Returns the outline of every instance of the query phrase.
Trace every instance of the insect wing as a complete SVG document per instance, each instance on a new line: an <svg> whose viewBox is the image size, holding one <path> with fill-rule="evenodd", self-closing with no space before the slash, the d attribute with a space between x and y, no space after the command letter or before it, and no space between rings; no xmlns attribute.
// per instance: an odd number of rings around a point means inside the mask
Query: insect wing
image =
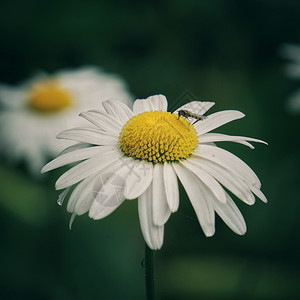
<svg viewBox="0 0 300 300"><path fill-rule="evenodd" d="M195 121L195 119L193 117L189 116L185 116L185 119L190 123L196 122Z"/></svg>
<svg viewBox="0 0 300 300"><path fill-rule="evenodd" d="M182 106L173 112L178 115L178 111L182 110L186 110L196 115L202 115L207 111L215 104L214 102L202 101L192 101Z"/></svg>

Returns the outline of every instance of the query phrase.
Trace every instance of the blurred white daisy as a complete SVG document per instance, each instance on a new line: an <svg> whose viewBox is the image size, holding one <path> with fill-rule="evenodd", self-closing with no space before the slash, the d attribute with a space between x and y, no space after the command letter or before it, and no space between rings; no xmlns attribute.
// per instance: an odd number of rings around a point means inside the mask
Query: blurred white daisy
<svg viewBox="0 0 300 300"><path fill-rule="evenodd" d="M40 74L18 86L0 85L0 136L1 140L0 149L1 153L7 159L13 162L23 160L25 160L33 174L40 174L40 170L50 157L54 157L58 155L61 150L71 144L71 142L63 141L57 142L56 135L64 129L79 126L84 126L84 122L76 116L84 110L100 107L103 100L116 98L128 104L132 103L132 99L123 80L116 76L104 73L96 68L90 67L87 67L75 70L65 70L52 75Z"/></svg>
<svg viewBox="0 0 300 300"><path fill-rule="evenodd" d="M286 45L281 48L282 56L292 61L287 65L286 70L286 75L297 80L300 80L300 46L294 45ZM287 107L290 112L296 113L300 112L300 89L290 95L287 100Z"/></svg>
<svg viewBox="0 0 300 300"><path fill-rule="evenodd" d="M164 226L172 213L177 211L179 204L178 177L186 191L202 228L206 236L212 236L215 231L215 211L234 232L242 235L247 231L243 217L227 191L228 190L244 202L251 205L255 202L254 194L263 201L267 201L260 189L261 183L252 169L241 160L229 152L216 146L213 142L230 141L253 147L249 142L263 142L257 139L213 133L208 132L231 121L244 117L243 113L232 110L217 112L196 123L193 117L190 122L181 115L188 116L189 111L202 115L215 103L194 101L182 106L173 113L167 112L167 99L161 95L156 95L143 100L136 100L131 111L126 104L116 101L106 101L102 102L105 112L93 109L80 115L92 123L94 127L77 128L64 131L57 136L61 139L77 140L79 149L68 148L59 156L44 167L42 173L74 162L83 161L70 169L56 181L56 190L64 190L59 198L60 205L70 190L67 210L72 214L71 223L76 215L81 215L88 212L90 217L96 220L108 216L126 199L138 199L138 210L141 227L144 238L149 247L153 249L160 249L163 243ZM88 143L93 146L84 146Z"/></svg>

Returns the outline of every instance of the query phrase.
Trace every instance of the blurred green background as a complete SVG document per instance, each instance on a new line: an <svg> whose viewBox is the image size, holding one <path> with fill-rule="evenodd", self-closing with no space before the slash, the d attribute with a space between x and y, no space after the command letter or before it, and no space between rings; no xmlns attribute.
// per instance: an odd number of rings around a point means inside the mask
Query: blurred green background
<svg viewBox="0 0 300 300"><path fill-rule="evenodd" d="M0 82L16 84L41 69L50 72L63 68L96 65L109 72L120 74L127 81L132 92L139 98L158 93L165 94L172 106L185 91L189 91L201 99L216 101L216 106L211 110L236 109L246 113L246 118L228 125L220 130L232 134L256 137L267 141L270 146L256 145L256 151L239 145L223 145L248 163L260 177L269 203L265 205L258 201L252 208L238 201L238 205L246 219L248 230L245 236L237 236L217 218L215 236L205 239L187 197L182 192L180 210L167 222L163 249L155 253L157 299L300 299L299 184L300 175L299 168L299 115L287 113L286 98L299 87L300 83L285 76L284 69L287 62L279 55L283 43L300 43L300 1L291 0L213 1L79 1L54 0L50 1L14 0L0 3ZM2 161L0 168L0 266L0 299L144 299L144 271L140 264L144 255L144 245L138 222L137 205L135 201L128 202L106 219L92 222L86 215L76 219L71 232L68 228L69 214L56 204L58 193L54 191L54 182L61 170L42 180L32 180L22 164L16 169Z"/></svg>

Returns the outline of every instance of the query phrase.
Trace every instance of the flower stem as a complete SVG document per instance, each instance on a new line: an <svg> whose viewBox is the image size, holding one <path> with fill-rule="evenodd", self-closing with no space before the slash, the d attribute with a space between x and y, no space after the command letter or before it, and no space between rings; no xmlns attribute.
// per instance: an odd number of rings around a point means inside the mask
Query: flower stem
<svg viewBox="0 0 300 300"><path fill-rule="evenodd" d="M156 299L154 297L154 251L148 247L148 246L145 242L145 274L146 294L146 299L148 300L152 300Z"/></svg>

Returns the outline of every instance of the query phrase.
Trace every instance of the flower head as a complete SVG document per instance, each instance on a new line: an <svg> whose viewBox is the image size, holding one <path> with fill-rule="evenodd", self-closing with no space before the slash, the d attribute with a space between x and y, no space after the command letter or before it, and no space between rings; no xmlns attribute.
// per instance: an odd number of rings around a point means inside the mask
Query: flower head
<svg viewBox="0 0 300 300"><path fill-rule="evenodd" d="M0 103L2 110L0 113L0 132L1 144L0 149L2 153L8 159L12 161L25 160L28 164L33 174L39 174L40 170L49 157L55 157L66 147L72 143L69 141L56 141L55 136L65 128L71 128L77 126L84 126L84 121L76 117L81 111L91 109L98 106L104 100L113 98L117 98L128 104L132 102L131 96L127 90L125 83L117 76L105 74L96 68L89 67L71 71L61 71L52 75L40 74L17 87L4 85L0 85Z"/></svg>
<svg viewBox="0 0 300 300"><path fill-rule="evenodd" d="M95 126L62 131L57 138L74 140L79 143L74 147L68 148L58 157L45 166L42 173L72 163L82 161L63 174L56 182L56 189L64 190L59 198L59 203L63 201L72 186L76 185L70 196L67 207L68 211L73 214L72 223L74 216L89 212L89 216L96 220L106 217L127 199L138 199L138 208L141 227L144 238L149 247L153 249L160 249L163 243L164 226L172 213L177 211L179 204L178 177L186 191L202 228L206 236L212 236L215 231L215 211L236 234L245 234L246 226L242 215L226 190L227 189L244 202L251 205L255 202L255 195L266 203L266 199L260 189L260 181L252 169L236 156L214 144L215 142L230 141L253 147L249 142L263 142L256 139L239 136L210 133L215 128L244 116L241 112L231 110L214 113L195 123L195 118L205 113L215 103L207 102L193 101L178 109L173 113L167 112L167 99L161 95L156 95L143 100L135 100L132 111L123 103L116 101L103 101L105 111L93 110L80 114ZM191 111L191 120L181 115L181 110Z"/></svg>

